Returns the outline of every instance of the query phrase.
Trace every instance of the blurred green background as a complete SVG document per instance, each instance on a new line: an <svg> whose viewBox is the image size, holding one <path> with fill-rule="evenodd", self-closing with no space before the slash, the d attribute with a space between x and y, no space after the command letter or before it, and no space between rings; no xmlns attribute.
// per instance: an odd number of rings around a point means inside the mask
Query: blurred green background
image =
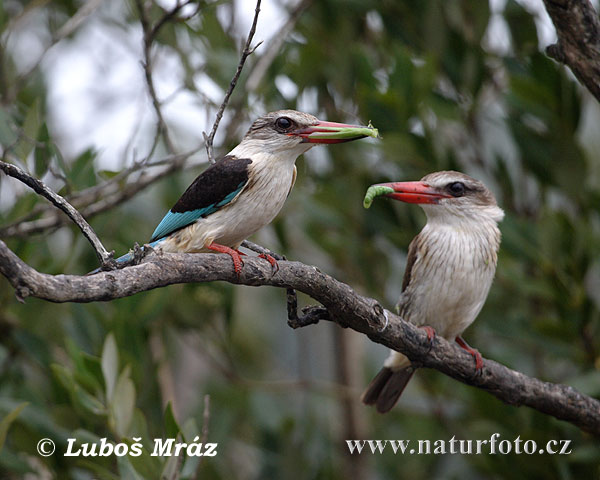
<svg viewBox="0 0 600 480"><path fill-rule="evenodd" d="M595 99L580 86L569 71L543 55L544 35L551 27L536 2L445 0L322 0L305 3L290 33L259 30L255 42L266 40L248 60L215 144L222 155L237 143L254 118L264 112L284 108L302 109L331 121L372 122L384 138L314 149L299 160L297 185L275 222L251 239L294 260L310 263L392 308L399 295L408 244L425 222L418 207L382 201L366 211L361 203L369 184L395 180L416 180L435 170L456 169L481 179L493 190L506 213L497 276L480 318L463 335L486 356L539 379L568 384L589 395L600 397L600 110ZM0 442L9 429L0 453L0 478L116 479L158 478L178 467L172 459L153 457L40 457L34 448L41 437L53 438L62 453L70 436L93 443L104 437L122 443L184 434L186 440L202 434L205 395L210 395L208 440L218 443L218 456L185 460L177 479L398 479L600 478L599 441L568 424L528 409L508 406L486 393L429 370L420 370L395 409L384 417L359 403L360 394L388 352L359 334L326 323L292 332L286 325L285 291L223 284L176 285L108 303L58 305L31 298L21 305L4 277L0 281L0 419ZM0 142L4 151L65 196L101 183L149 153L155 137L154 119L143 82L125 88L117 80L142 73L140 19L135 2L88 2L95 8L87 17L76 0L30 2L7 0L0 4ZM175 149L180 153L200 144L235 69L254 10L254 1L220 2L205 5L191 21L164 24L153 47L155 75ZM202 149L180 170L113 209L89 219L107 248L120 253L148 239L162 216L205 165ZM348 454L345 439L488 440L494 432L509 440L571 440L571 455L438 455ZM95 255L78 230L70 225L21 238L0 236L26 262L41 272L83 274L97 266ZM71 76L78 76L77 61L95 67L84 98L67 117L86 117L79 131L60 113L59 77L54 66L75 50ZM0 175L0 231L45 201L13 180ZM134 97L145 113L121 151L115 135L83 136L136 113L118 110ZM262 6L272 14L258 22L283 24L295 3L274 0ZM94 36L115 38L115 47L100 54L89 45ZM150 1L150 20L156 21L172 3ZM149 161L165 158L165 145L160 139ZM127 55L134 59L128 70L114 67ZM188 109L200 112L185 122ZM185 109L175 102L186 97Z"/></svg>

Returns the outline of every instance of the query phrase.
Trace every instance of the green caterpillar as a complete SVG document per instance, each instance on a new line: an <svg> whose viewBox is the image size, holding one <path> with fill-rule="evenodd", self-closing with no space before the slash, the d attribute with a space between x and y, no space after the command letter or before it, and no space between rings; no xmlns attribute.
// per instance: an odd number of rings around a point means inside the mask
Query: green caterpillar
<svg viewBox="0 0 600 480"><path fill-rule="evenodd" d="M379 185L373 185L368 188L363 203L364 208L368 209L371 205L375 197L395 192L393 189L387 186Z"/></svg>

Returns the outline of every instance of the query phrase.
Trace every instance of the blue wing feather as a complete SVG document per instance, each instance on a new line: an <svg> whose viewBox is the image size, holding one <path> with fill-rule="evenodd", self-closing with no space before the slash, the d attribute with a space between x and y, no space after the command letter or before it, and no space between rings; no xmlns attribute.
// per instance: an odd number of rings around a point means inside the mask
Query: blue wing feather
<svg viewBox="0 0 600 480"><path fill-rule="evenodd" d="M219 202L202 208L183 212L177 212L169 211L163 218L153 233L151 238L151 242L162 238L197 221L198 219L206 217L233 201L247 183L245 181L240 183L236 189Z"/></svg>

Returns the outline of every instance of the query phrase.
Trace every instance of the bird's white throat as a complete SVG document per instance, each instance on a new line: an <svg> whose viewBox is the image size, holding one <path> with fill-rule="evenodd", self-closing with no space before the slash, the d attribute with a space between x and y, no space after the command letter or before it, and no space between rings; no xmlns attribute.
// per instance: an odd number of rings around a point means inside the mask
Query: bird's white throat
<svg viewBox="0 0 600 480"><path fill-rule="evenodd" d="M228 154L241 158L259 159L271 157L272 160L286 160L293 163L298 157L310 149L315 144L300 142L297 137L290 137L287 142L281 142L281 139L276 138L270 139L256 139L246 138Z"/></svg>

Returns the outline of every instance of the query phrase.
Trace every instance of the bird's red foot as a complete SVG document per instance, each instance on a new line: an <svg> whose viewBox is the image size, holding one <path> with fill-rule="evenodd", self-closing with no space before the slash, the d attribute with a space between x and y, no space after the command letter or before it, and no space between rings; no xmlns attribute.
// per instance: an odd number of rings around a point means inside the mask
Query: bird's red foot
<svg viewBox="0 0 600 480"><path fill-rule="evenodd" d="M239 279L242 270L243 262L240 256L245 254L239 251L223 245L217 244L213 242L205 248L207 248L216 252L220 253L224 253L230 255L233 261L235 273Z"/></svg>
<svg viewBox="0 0 600 480"><path fill-rule="evenodd" d="M436 335L435 329L433 327L429 326L421 326L420 328L424 329L425 330L427 334L427 338L430 343L432 342Z"/></svg>
<svg viewBox="0 0 600 480"><path fill-rule="evenodd" d="M467 344L466 341L459 336L455 338L456 343L474 357L476 365L476 371L482 370L483 366L483 361L481 355L478 350L474 349Z"/></svg>
<svg viewBox="0 0 600 480"><path fill-rule="evenodd" d="M279 266L277 260L272 256L268 254L261 254L257 256L266 260L271 264L272 268L272 273L273 275L277 273L279 269Z"/></svg>

